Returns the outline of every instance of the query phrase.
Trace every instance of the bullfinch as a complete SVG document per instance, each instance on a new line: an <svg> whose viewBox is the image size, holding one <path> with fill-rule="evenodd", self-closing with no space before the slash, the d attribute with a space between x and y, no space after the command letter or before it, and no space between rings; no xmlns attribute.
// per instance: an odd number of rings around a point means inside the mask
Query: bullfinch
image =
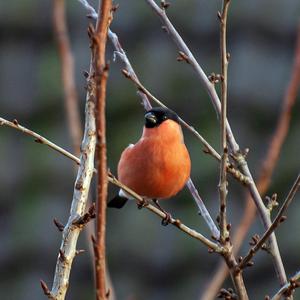
<svg viewBox="0 0 300 300"><path fill-rule="evenodd" d="M158 200L167 199L177 194L184 186L190 176L191 164L189 153L185 145L181 127L179 123L179 119L176 113L168 109L160 107L155 107L145 113L145 124L143 130L142 136L136 144L130 144L123 152L118 164L118 177L119 181L147 200L151 199L166 214L165 224L171 216L159 205ZM121 189L118 195L108 203L108 207L120 208L124 206L128 199L133 198Z"/></svg>

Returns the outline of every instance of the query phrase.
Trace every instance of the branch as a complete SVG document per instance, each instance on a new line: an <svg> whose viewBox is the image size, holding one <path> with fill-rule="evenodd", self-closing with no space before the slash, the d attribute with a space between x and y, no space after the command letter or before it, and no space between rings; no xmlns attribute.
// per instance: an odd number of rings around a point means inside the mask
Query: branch
<svg viewBox="0 0 300 300"><path fill-rule="evenodd" d="M228 159L228 152L226 134L227 110L227 87L228 75L227 77L228 69L228 57L226 42L227 18L228 11L230 0L224 0L223 5L222 14L219 15L220 21L220 37L221 59L221 68L222 72L221 79L221 91L222 95L221 110L221 118L220 122L221 132L221 143L222 155L220 169L219 191L220 199L220 208L219 212L220 220L220 240L222 244L226 244L226 239L229 235L227 228L226 211L226 199L228 191L227 190L227 176L226 167Z"/></svg>
<svg viewBox="0 0 300 300"><path fill-rule="evenodd" d="M277 126L273 134L266 156L263 160L263 162L259 177L257 181L257 187L260 194L264 195L269 187L274 170L278 160L284 142L289 130L291 115L297 96L300 80L300 26L298 26L298 32L293 65L290 80L285 95L282 99L282 109L277 122ZM237 230L234 235L233 239L234 251L237 253L248 231L256 216L256 208L249 193L246 199L246 204L242 218ZM215 299L215 296L220 289L228 273L228 267L222 262L202 297L203 300L211 300Z"/></svg>
<svg viewBox="0 0 300 300"><path fill-rule="evenodd" d="M220 236L220 233L218 229L210 215L203 202L198 192L191 179L190 177L186 184L196 203L199 209L199 214L203 217L209 228L213 236L216 240L219 240Z"/></svg>
<svg viewBox="0 0 300 300"><path fill-rule="evenodd" d="M200 241L210 249L215 252L219 253L223 253L223 248L208 239L201 234L185 225L179 220L171 217L170 224L174 225L176 227L190 236ZM144 207L157 215L162 219L166 218L166 214L154 206L150 204L145 202L144 199L119 181L111 174L110 173L108 178L110 182L119 187L127 193L136 199L138 205Z"/></svg>
<svg viewBox="0 0 300 300"><path fill-rule="evenodd" d="M94 155L96 143L95 112L95 101L94 97L95 93L93 80L89 78L88 85L88 89L86 105L86 116L84 136L81 147L80 165L78 170L77 177L75 182L73 198L69 218L67 223L63 231L62 240L57 261L53 284L51 292L51 297L56 300L63 300L67 291L72 263L76 253L76 244L82 227L78 225L74 225L74 222L84 215L90 185L94 170ZM70 155L66 155L70 158L75 159Z"/></svg>
<svg viewBox="0 0 300 300"><path fill-rule="evenodd" d="M79 157L80 151L80 144L82 136L81 122L80 117L78 103L78 97L76 89L75 79L74 74L74 63L73 56L71 51L70 44L66 22L65 15L65 0L54 0L53 5L53 24L58 47L61 64L61 74L63 83L65 106L67 115L68 125L75 155Z"/></svg>
<svg viewBox="0 0 300 300"><path fill-rule="evenodd" d="M18 130L25 134L34 138L37 143L45 145L49 147L74 161L79 165L80 165L80 160L74 155L45 138L39 134L30 130L30 129L20 125L16 119L15 118L12 122L0 117L0 126L5 126L13 128Z"/></svg>
<svg viewBox="0 0 300 300"><path fill-rule="evenodd" d="M100 300L104 300L108 298L109 293L106 286L106 249L105 245L106 239L106 219L107 189L108 184L107 175L107 159L106 136L106 117L105 113L106 95L106 90L108 74L108 67L105 60L105 54L107 39L108 28L112 20L112 16L111 12L112 8L112 0L102 0L99 9L97 24L94 33L90 29L93 65L95 73L96 93L96 112L97 134L97 168L98 172L97 185L97 197L96 230L96 241L93 240L95 256L96 290L96 299Z"/></svg>
<svg viewBox="0 0 300 300"><path fill-rule="evenodd" d="M283 204L273 222L269 228L264 234L258 242L250 249L248 253L243 259L240 263L239 266L240 269L244 268L247 264L253 257L255 254L263 245L274 231L286 218L284 215L288 207L294 198L298 189L299 189L300 185L300 174L299 174Z"/></svg>
<svg viewBox="0 0 300 300"><path fill-rule="evenodd" d="M214 83L210 81L183 40L174 27L168 18L165 12L165 9L161 9L155 2L154 0L146 0L146 1L152 9L158 16L167 30L166 30L177 46L179 50L183 52L190 65L193 67L208 93L218 116L221 114L221 104L215 88ZM271 224L270 216L268 215L268 211L265 206L255 184L248 166L244 155L240 150L239 146L235 140L230 126L227 120L226 127L227 139L233 154L236 163L245 176L249 178L250 182L247 186L258 209L259 214L265 228L267 230ZM280 284L283 285L288 281L286 275L280 254L275 234L273 233L270 238L270 252L272 256L274 265Z"/></svg>
<svg viewBox="0 0 300 300"><path fill-rule="evenodd" d="M272 300L280 300L282 296L290 297L295 289L300 287L300 281L299 283L300 277L300 271L298 271L295 275L290 278L288 283L281 288L271 299Z"/></svg>

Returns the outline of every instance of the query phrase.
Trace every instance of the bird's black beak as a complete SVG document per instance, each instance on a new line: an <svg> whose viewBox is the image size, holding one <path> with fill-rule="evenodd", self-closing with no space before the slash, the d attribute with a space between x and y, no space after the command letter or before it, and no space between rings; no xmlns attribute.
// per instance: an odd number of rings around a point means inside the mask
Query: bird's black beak
<svg viewBox="0 0 300 300"><path fill-rule="evenodd" d="M149 112L145 114L145 125L146 127L151 128L156 126L158 121L156 116L155 116L153 112Z"/></svg>

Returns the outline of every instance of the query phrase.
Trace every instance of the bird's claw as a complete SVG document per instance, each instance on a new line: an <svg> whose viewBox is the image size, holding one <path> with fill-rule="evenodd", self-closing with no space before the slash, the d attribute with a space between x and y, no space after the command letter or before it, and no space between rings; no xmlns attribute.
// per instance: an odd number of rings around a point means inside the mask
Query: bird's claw
<svg viewBox="0 0 300 300"><path fill-rule="evenodd" d="M162 219L161 224L164 226L166 226L171 223L172 217L170 213L165 212L165 217Z"/></svg>
<svg viewBox="0 0 300 300"><path fill-rule="evenodd" d="M137 208L140 209L141 209L149 205L149 200L147 198L143 198L143 201L139 201L137 204Z"/></svg>

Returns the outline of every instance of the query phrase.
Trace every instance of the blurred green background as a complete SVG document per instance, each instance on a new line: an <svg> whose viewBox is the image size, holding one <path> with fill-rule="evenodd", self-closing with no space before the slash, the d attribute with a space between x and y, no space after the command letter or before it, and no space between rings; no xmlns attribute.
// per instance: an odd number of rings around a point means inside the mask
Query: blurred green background
<svg viewBox="0 0 300 300"><path fill-rule="evenodd" d="M41 278L51 287L61 236L53 225L53 217L65 223L69 213L75 176L72 162L16 131L0 127L0 298L4 300L44 299L39 283ZM249 1L232 1L229 17L228 49L231 54L229 70L229 115L233 130L241 147L250 147L249 162L253 174L257 175L275 125L292 66L297 27L300 14L300 2L296 0L253 0ZM18 119L19 123L34 130L67 149L72 150L66 121L58 55L52 27L52 2L35 0L19 1L0 1L0 116L9 119ZM203 245L170 226L162 227L158 218L145 210L137 210L135 204L131 203L122 210L108 210L107 245L108 265L118 299L134 300L197 299L209 281L220 259L215 255L209 255ZM155 95L197 129L215 148L219 149L219 127L216 116L206 92L189 65L176 62L177 51L169 37L162 31L160 22L144 1L119 1L120 5L111 27L117 34L141 81ZM133 84L121 74L122 63L113 61L113 51L110 44L106 55L111 64L108 87L107 120L108 162L110 168L115 174L120 153L128 144L137 141L141 133L143 122L143 110ZM216 14L222 4L220 0L194 0L190 1L172 1L168 13L174 24L187 42L207 74L219 71L219 35ZM185 138L192 157L192 177L213 217L218 214L218 163L202 152L202 146L190 133L185 131ZM67 13L71 42L76 64L76 82L80 99L81 115L83 120L85 95L83 71L88 69L90 54L86 31L88 23L85 10L75 1L67 1ZM300 135L299 100L294 109L290 132L284 145L268 194L277 192L282 202L299 170ZM288 212L288 220L276 231L287 273L291 275L300 268L300 199L298 195ZM262 299L265 294L273 294L278 288L270 257L265 253L259 253L255 259L255 267L244 271L247 288L251 299ZM93 273L90 255L86 253L76 258L73 266L67 299L93 299ZM189 193L185 189L171 201L163 202L164 207L188 225L209 236L209 232L201 218ZM230 177L229 186L229 219L235 229L244 208L245 190ZM80 248L88 249L89 237L83 232L80 238ZM264 232L258 220L253 226L250 235ZM110 198L116 191L115 187L109 186ZM246 241L240 253L245 253L249 246ZM232 286L228 280L223 287ZM294 299L300 299L299 291ZM93 186L91 196L95 195Z"/></svg>

